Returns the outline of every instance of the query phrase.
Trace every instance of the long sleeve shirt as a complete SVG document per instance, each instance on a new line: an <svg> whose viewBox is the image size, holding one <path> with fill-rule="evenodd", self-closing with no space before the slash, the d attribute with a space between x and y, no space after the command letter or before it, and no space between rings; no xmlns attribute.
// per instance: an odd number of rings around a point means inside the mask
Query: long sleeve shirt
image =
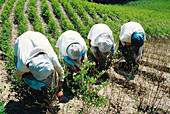
<svg viewBox="0 0 170 114"><path fill-rule="evenodd" d="M58 58L51 45L47 38L41 33L37 32L27 31L29 32L26 32L17 38L16 42L15 43L14 54L15 60L14 58L16 65L17 68L16 73L17 75L21 75L26 72L28 72L30 71L28 67L26 65L28 62L29 57L36 53L41 52L43 52L48 55L48 56L52 62L53 66L58 73L61 81L64 81L64 75L63 77L64 72L63 69L58 60Z"/></svg>

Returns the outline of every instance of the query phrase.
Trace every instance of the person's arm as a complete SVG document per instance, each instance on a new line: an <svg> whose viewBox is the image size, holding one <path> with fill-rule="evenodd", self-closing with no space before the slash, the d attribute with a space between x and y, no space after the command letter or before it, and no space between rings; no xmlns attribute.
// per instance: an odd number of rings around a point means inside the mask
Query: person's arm
<svg viewBox="0 0 170 114"><path fill-rule="evenodd" d="M98 54L98 50L99 51L97 47L93 47L93 50L95 55L98 62L99 64L100 62L100 58Z"/></svg>
<svg viewBox="0 0 170 114"><path fill-rule="evenodd" d="M62 82L64 82L64 71L62 67L61 66L59 67L54 67L54 68L59 75L61 83Z"/></svg>
<svg viewBox="0 0 170 114"><path fill-rule="evenodd" d="M134 52L136 56L137 57L138 57L141 51L141 47L139 48L140 47L136 47L134 48Z"/></svg>
<svg viewBox="0 0 170 114"><path fill-rule="evenodd" d="M98 55L98 47L96 47L92 46L92 49L94 53L98 63L100 63L100 59Z"/></svg>
<svg viewBox="0 0 170 114"><path fill-rule="evenodd" d="M64 59L67 63L76 68L77 71L80 71L80 69L74 62L74 61L67 56L64 56Z"/></svg>
<svg viewBox="0 0 170 114"><path fill-rule="evenodd" d="M57 67L54 67L55 70L58 74L60 79L58 80L60 80L58 85L59 85L58 89L58 93L57 94L58 99L62 99L64 95L63 94L62 89L62 85L64 81L64 71L62 67L61 66L61 65Z"/></svg>
<svg viewBox="0 0 170 114"><path fill-rule="evenodd" d="M55 70L58 74L60 79L59 80L58 86L59 86L57 91L56 89L58 99L62 99L64 95L63 94L62 89L62 85L64 81L64 72L62 67L54 67Z"/></svg>
<svg viewBox="0 0 170 114"><path fill-rule="evenodd" d="M94 52L95 55L98 62L99 63L100 63L100 59L97 52Z"/></svg>
<svg viewBox="0 0 170 114"><path fill-rule="evenodd" d="M76 65L73 66L75 67L77 72L81 71L81 69Z"/></svg>
<svg viewBox="0 0 170 114"><path fill-rule="evenodd" d="M15 77L19 79L27 77L33 77L32 73L29 72L29 73L22 72L17 69L16 70L14 74L14 78ZM17 60L18 60L17 56L14 56L14 61L16 68L17 66Z"/></svg>
<svg viewBox="0 0 170 114"><path fill-rule="evenodd" d="M23 78L29 77L33 77L34 78L33 74L31 72L27 72L23 74L22 77Z"/></svg>
<svg viewBox="0 0 170 114"><path fill-rule="evenodd" d="M82 54L81 63L85 64L84 63L85 55L86 55L86 51Z"/></svg>
<svg viewBox="0 0 170 114"><path fill-rule="evenodd" d="M17 56L14 55L14 61L16 68L17 66L17 60L18 60Z"/></svg>
<svg viewBox="0 0 170 114"><path fill-rule="evenodd" d="M58 99L62 99L64 96L63 92L62 91L62 87L63 81L60 81L59 86L58 92L57 95Z"/></svg>
<svg viewBox="0 0 170 114"><path fill-rule="evenodd" d="M91 41L92 40L88 39L89 45L91 48Z"/></svg>
<svg viewBox="0 0 170 114"><path fill-rule="evenodd" d="M26 72L22 72L17 69L16 70L14 74L14 78L15 77L19 79L21 79L23 74Z"/></svg>
<svg viewBox="0 0 170 114"><path fill-rule="evenodd" d="M112 47L110 56L109 65L110 66L113 58L114 52L114 47Z"/></svg>

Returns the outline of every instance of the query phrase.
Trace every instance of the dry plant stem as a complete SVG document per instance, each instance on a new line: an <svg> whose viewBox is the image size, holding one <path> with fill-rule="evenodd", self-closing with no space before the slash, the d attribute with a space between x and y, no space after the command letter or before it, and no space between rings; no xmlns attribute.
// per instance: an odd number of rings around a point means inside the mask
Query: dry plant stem
<svg viewBox="0 0 170 114"><path fill-rule="evenodd" d="M154 101L156 98L159 90L160 84L159 80L158 83L158 85L156 90L154 98L153 97L152 102L150 102L149 106L153 106L154 102ZM160 80L161 75L159 78ZM153 91L152 90L152 92L153 92ZM152 95L152 94L151 93L151 95Z"/></svg>
<svg viewBox="0 0 170 114"><path fill-rule="evenodd" d="M123 99L120 107L120 111L122 109L125 98L125 95L123 95Z"/></svg>
<svg viewBox="0 0 170 114"><path fill-rule="evenodd" d="M119 107L120 108L121 96L121 91L119 91L119 93L118 97L119 95L118 100L116 104L117 104L117 112L119 113L120 111Z"/></svg>
<svg viewBox="0 0 170 114"><path fill-rule="evenodd" d="M69 105L68 103L66 110L67 114L68 113L68 109Z"/></svg>
<svg viewBox="0 0 170 114"><path fill-rule="evenodd" d="M52 113L53 114L55 114L55 110L54 110L51 102L46 99L45 100L48 104L49 105L48 110L49 108Z"/></svg>
<svg viewBox="0 0 170 114"><path fill-rule="evenodd" d="M113 78L112 80L111 76L109 76L109 80L111 81L111 88L112 86L111 91L111 96L113 96ZM111 109L111 98L109 98L109 99L108 102L109 100L108 108Z"/></svg>
<svg viewBox="0 0 170 114"><path fill-rule="evenodd" d="M83 101L83 112L81 113L85 114L86 108L86 103L87 102Z"/></svg>
<svg viewBox="0 0 170 114"><path fill-rule="evenodd" d="M138 105L139 109L142 105L143 99L145 97L140 97L139 106ZM140 96L142 86L140 82L139 96Z"/></svg>
<svg viewBox="0 0 170 114"><path fill-rule="evenodd" d="M151 93L150 94L148 94L148 103L146 103L147 106L150 106L150 102L149 101L151 101L152 98L152 95L154 91L154 89L151 89ZM148 60L147 60L148 63ZM149 103L149 104L148 104Z"/></svg>
<svg viewBox="0 0 170 114"><path fill-rule="evenodd" d="M150 108L153 109L155 104L155 102L159 99L157 99L159 95L159 87L157 87L157 89L155 93L155 95L151 103Z"/></svg>
<svg viewBox="0 0 170 114"><path fill-rule="evenodd" d="M158 85L157 89L156 94L153 100L154 100L152 104L153 108L154 107L156 102L158 99L157 99L160 95L161 92L160 83L158 80ZM159 81L162 76L163 72L162 71L160 78L159 76ZM164 95L162 95L161 98L162 99ZM164 81L163 82L164 84ZM164 94L165 94L165 93L164 92ZM161 100L160 99L160 101L161 101Z"/></svg>
<svg viewBox="0 0 170 114"><path fill-rule="evenodd" d="M161 104L162 99L165 95L166 94L165 91L162 95L160 100L158 104ZM166 91L167 88L163 89ZM164 101L165 103L165 98ZM163 82L163 84L164 84L164 83Z"/></svg>
<svg viewBox="0 0 170 114"><path fill-rule="evenodd" d="M55 111L55 109L53 109L52 103L46 99L43 100L48 103L48 106L47 106L44 104L36 102L36 104L38 104L44 107L45 107L50 110L52 114L56 114ZM35 100L36 100L36 99L35 98Z"/></svg>
<svg viewBox="0 0 170 114"><path fill-rule="evenodd" d="M149 106L149 100L150 102L149 97L150 99L150 94L148 94L147 97L146 104L146 108L148 104ZM144 98L144 96L143 94L140 100L140 103L142 103ZM141 93L141 89L142 85L140 83L140 91ZM150 92L149 91L149 93L150 93Z"/></svg>
<svg viewBox="0 0 170 114"><path fill-rule="evenodd" d="M47 108L48 109L50 108L44 104L40 103L35 103Z"/></svg>
<svg viewBox="0 0 170 114"><path fill-rule="evenodd" d="M157 91L156 89L155 95L153 99L151 104L152 108L153 108L155 104L158 99L157 99L160 93L160 82L158 82Z"/></svg>

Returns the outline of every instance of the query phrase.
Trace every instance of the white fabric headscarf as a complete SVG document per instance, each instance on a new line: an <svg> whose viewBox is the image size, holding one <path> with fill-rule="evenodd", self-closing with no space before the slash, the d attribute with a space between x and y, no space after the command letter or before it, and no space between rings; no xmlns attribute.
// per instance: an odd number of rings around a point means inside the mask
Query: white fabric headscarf
<svg viewBox="0 0 170 114"><path fill-rule="evenodd" d="M81 55L82 53L81 52L82 48L81 50L81 45L76 43L77 44L74 43L70 45L69 45L66 51L68 55L71 59L78 59Z"/></svg>
<svg viewBox="0 0 170 114"><path fill-rule="evenodd" d="M57 42L55 47L58 48L59 48L59 58L62 59L63 59L63 56L68 56L68 55L67 51L66 51L69 45L72 44L76 43L81 45L81 52L79 53L85 53L83 52L87 51L87 47L85 41L78 32L71 30L67 30L69 31L64 32L59 38Z"/></svg>
<svg viewBox="0 0 170 114"><path fill-rule="evenodd" d="M101 52L105 53L111 51L111 49L113 46L113 44L110 38L108 37L104 37L100 36L103 38L98 38L98 42L97 40L99 46L98 47Z"/></svg>
<svg viewBox="0 0 170 114"><path fill-rule="evenodd" d="M91 45L94 46L99 46L98 43L98 39L97 41L98 36L105 33L106 34L110 36L110 39L114 45L114 40L112 34L112 30L107 26L109 25L103 24L95 24L95 26L94 24L90 30L89 34L88 34L87 38L91 40Z"/></svg>
<svg viewBox="0 0 170 114"><path fill-rule="evenodd" d="M27 59L26 63L29 63L29 67L30 71L36 79L41 81L42 80L46 79L54 70L53 64L52 63L50 59L43 48L39 47L34 48L30 53L30 57ZM39 55L40 52L42 52L45 54L41 54Z"/></svg>

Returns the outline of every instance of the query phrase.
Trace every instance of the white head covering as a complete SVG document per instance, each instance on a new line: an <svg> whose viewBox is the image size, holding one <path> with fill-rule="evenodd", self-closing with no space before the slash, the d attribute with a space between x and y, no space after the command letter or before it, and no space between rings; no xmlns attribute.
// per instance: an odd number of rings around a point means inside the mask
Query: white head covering
<svg viewBox="0 0 170 114"><path fill-rule="evenodd" d="M55 47L59 48L59 58L62 59L63 59L64 56L69 56L67 52L67 48L72 44L79 43L81 46L81 53L83 53L87 51L87 48L85 40L84 40L78 32L72 30L68 30L63 33L62 34L57 41L56 45Z"/></svg>
<svg viewBox="0 0 170 114"><path fill-rule="evenodd" d="M96 24L92 26L88 35L87 38L91 40L91 45L97 47L95 46L99 46L98 45L97 39L99 35L100 37L100 35L105 33L105 34L109 35L112 42L114 43L114 40L112 35L112 31L109 27L108 25L104 24Z"/></svg>
<svg viewBox="0 0 170 114"><path fill-rule="evenodd" d="M109 35L105 34L102 34L98 36L97 41L99 46L98 47L101 52L105 53L110 51L113 45L113 42L111 40Z"/></svg>
<svg viewBox="0 0 170 114"><path fill-rule="evenodd" d="M30 53L30 57L26 60L26 64L29 63L29 69L30 71L36 79L41 81L42 80L46 79L54 70L53 64L52 63L50 59L45 50L41 47L38 46L34 48ZM45 54L38 54L42 52Z"/></svg>
<svg viewBox="0 0 170 114"><path fill-rule="evenodd" d="M48 56L45 54L42 54L38 55L34 57L32 57L29 63L29 67L30 71L36 79L41 81L42 80L47 78L54 70L53 64L52 63Z"/></svg>
<svg viewBox="0 0 170 114"><path fill-rule="evenodd" d="M72 43L74 44L70 44L66 50L66 51L68 55L71 59L78 59L80 57L82 48L81 49L81 45L78 43Z"/></svg>

